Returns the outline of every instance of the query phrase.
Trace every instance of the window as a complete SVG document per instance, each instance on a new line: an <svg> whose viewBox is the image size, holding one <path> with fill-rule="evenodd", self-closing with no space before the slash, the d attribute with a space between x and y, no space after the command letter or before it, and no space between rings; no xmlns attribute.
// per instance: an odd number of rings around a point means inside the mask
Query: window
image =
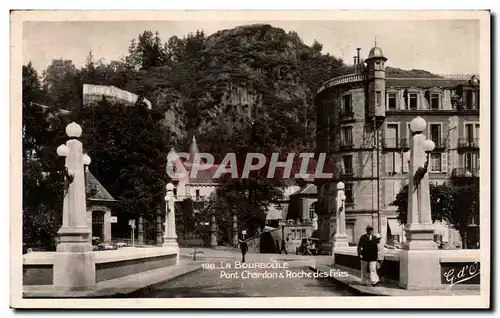
<svg viewBox="0 0 500 318"><path fill-rule="evenodd" d="M352 155L344 155L343 158L344 170L344 174L353 174L353 170Z"/></svg>
<svg viewBox="0 0 500 318"><path fill-rule="evenodd" d="M342 127L342 145L344 145L348 146L353 144L352 135L352 126L348 126L346 127Z"/></svg>
<svg viewBox="0 0 500 318"><path fill-rule="evenodd" d="M309 208L309 220L311 220L315 218L315 205L317 204L313 203L312 203Z"/></svg>
<svg viewBox="0 0 500 318"><path fill-rule="evenodd" d="M348 242L351 243L356 243L356 239L354 233L354 223L346 223L346 232L348 236Z"/></svg>
<svg viewBox="0 0 500 318"><path fill-rule="evenodd" d="M346 204L352 204L354 203L353 192L353 185L348 183L346 185L345 183L345 188Z"/></svg>
<svg viewBox="0 0 500 318"><path fill-rule="evenodd" d="M387 124L385 136L385 143L386 147L391 148L396 148L398 145L398 131L399 126L396 124Z"/></svg>
<svg viewBox="0 0 500 318"><path fill-rule="evenodd" d="M307 237L306 234L306 229L302 229L301 233L302 231L302 238L306 238Z"/></svg>
<svg viewBox="0 0 500 318"><path fill-rule="evenodd" d="M430 133L430 138L435 144L437 148L441 143L441 124L430 124L430 129L429 127Z"/></svg>
<svg viewBox="0 0 500 318"><path fill-rule="evenodd" d="M440 98L439 94L431 94L430 99L431 109L432 109L436 110L440 108Z"/></svg>
<svg viewBox="0 0 500 318"><path fill-rule="evenodd" d="M470 152L472 153L466 153L463 155L464 159L463 158L464 166L465 170L470 171L475 171L479 170L479 153L474 153Z"/></svg>
<svg viewBox="0 0 500 318"><path fill-rule="evenodd" d="M198 188L195 192L196 194L196 198L199 199L200 195L200 191Z"/></svg>
<svg viewBox="0 0 500 318"><path fill-rule="evenodd" d="M466 93L466 109L473 109L473 92L471 90L467 90Z"/></svg>
<svg viewBox="0 0 500 318"><path fill-rule="evenodd" d="M475 123L477 124L469 123L471 124L465 124L465 137L469 144L476 143L477 143L478 146L479 134L479 124Z"/></svg>
<svg viewBox="0 0 500 318"><path fill-rule="evenodd" d="M411 110L416 110L418 107L418 94L414 93L410 93L412 94L409 94L409 106Z"/></svg>
<svg viewBox="0 0 500 318"><path fill-rule="evenodd" d="M431 172L441 172L442 170L442 165L441 154L439 153L431 153L430 156L430 160Z"/></svg>
<svg viewBox="0 0 500 318"><path fill-rule="evenodd" d="M342 95L343 105L343 113L348 113L352 112L351 97L351 95L344 95L343 97Z"/></svg>
<svg viewBox="0 0 500 318"><path fill-rule="evenodd" d="M388 109L390 110L392 110L396 109L397 101L397 94L395 93L389 93L388 96Z"/></svg>
<svg viewBox="0 0 500 318"><path fill-rule="evenodd" d="M386 155L386 171L388 174L399 173L400 173L402 169L401 166L401 153L399 152L388 152Z"/></svg>
<svg viewBox="0 0 500 318"><path fill-rule="evenodd" d="M381 105L381 93L382 92L378 91L376 93L376 107L380 107Z"/></svg>

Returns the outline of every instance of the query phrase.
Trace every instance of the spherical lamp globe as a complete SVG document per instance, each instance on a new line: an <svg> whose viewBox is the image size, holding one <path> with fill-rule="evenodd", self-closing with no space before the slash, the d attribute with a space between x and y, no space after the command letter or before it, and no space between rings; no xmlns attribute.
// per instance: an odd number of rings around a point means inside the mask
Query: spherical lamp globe
<svg viewBox="0 0 500 318"><path fill-rule="evenodd" d="M415 133L420 133L424 131L426 127L426 122L422 117L418 116L411 121L410 125L410 129Z"/></svg>
<svg viewBox="0 0 500 318"><path fill-rule="evenodd" d="M90 156L86 155L88 154L84 154L82 158L83 164L88 166L89 164L90 166L91 160Z"/></svg>
<svg viewBox="0 0 500 318"><path fill-rule="evenodd" d="M66 126L66 134L70 137L76 137L76 138L80 137L82 133L82 129L81 126L74 122L72 122Z"/></svg>
<svg viewBox="0 0 500 318"><path fill-rule="evenodd" d="M337 188L338 190L342 190L346 187L345 186L343 182L338 182L337 184Z"/></svg>
<svg viewBox="0 0 500 318"><path fill-rule="evenodd" d="M166 187L167 191L173 191L174 187L175 186L171 183L168 183Z"/></svg>
<svg viewBox="0 0 500 318"><path fill-rule="evenodd" d="M65 144L63 144L59 146L56 150L56 151L59 156L64 156L64 157L68 155L69 155L70 150L69 149Z"/></svg>
<svg viewBox="0 0 500 318"><path fill-rule="evenodd" d="M423 142L423 145L422 145L425 152L428 153L434 150L435 146L435 144L432 140L428 139Z"/></svg>

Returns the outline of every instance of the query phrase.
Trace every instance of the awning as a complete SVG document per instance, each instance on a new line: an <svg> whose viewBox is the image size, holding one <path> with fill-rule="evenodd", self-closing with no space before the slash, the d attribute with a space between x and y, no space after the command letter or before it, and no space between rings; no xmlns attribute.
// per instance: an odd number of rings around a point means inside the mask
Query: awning
<svg viewBox="0 0 500 318"><path fill-rule="evenodd" d="M392 235L396 235L401 236L403 232L403 225L399 224L399 223L397 219L387 219L388 229L388 234Z"/></svg>

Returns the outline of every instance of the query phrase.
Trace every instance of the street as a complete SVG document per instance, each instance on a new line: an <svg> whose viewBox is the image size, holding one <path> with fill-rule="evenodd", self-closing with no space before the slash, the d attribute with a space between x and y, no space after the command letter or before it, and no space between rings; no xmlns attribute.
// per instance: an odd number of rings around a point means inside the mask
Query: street
<svg viewBox="0 0 500 318"><path fill-rule="evenodd" d="M204 259L201 270L170 281L143 292L135 294L131 297L152 298L219 297L281 297L352 296L352 293L324 278L313 278L313 273L309 268L310 259L293 255L261 254L247 254L245 265L240 264L241 258L239 254L227 252L220 256L213 255ZM240 268L244 266L255 266L282 267L280 268Z"/></svg>

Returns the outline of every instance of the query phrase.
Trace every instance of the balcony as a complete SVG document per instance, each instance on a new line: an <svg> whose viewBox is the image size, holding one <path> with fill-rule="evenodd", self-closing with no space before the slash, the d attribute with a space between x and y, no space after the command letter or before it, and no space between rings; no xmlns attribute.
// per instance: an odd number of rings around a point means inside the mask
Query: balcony
<svg viewBox="0 0 500 318"><path fill-rule="evenodd" d="M470 168L472 169L464 168L454 168L452 171L452 177L457 178L464 178L479 177L479 168Z"/></svg>
<svg viewBox="0 0 500 318"><path fill-rule="evenodd" d="M351 140L343 141L342 139L340 142L340 149L352 149L353 147L353 141Z"/></svg>
<svg viewBox="0 0 500 318"><path fill-rule="evenodd" d="M351 177L355 174L354 173L352 169L341 169L340 174L341 176L346 177Z"/></svg>
<svg viewBox="0 0 500 318"><path fill-rule="evenodd" d="M338 77L331 79L326 82L318 89L317 94L330 87L339 85L347 83L359 82L364 80L365 78L363 74L359 73L353 73L355 74L351 74Z"/></svg>
<svg viewBox="0 0 500 318"><path fill-rule="evenodd" d="M383 145L384 149L403 149L401 150L409 149L409 140L405 138L384 138Z"/></svg>
<svg viewBox="0 0 500 318"><path fill-rule="evenodd" d="M349 110L341 110L340 115L340 121L346 122L344 121L354 120L354 113L352 109L347 109Z"/></svg>
<svg viewBox="0 0 500 318"><path fill-rule="evenodd" d="M458 141L458 149L479 149L479 138L460 138Z"/></svg>
<svg viewBox="0 0 500 318"><path fill-rule="evenodd" d="M447 147L447 139L445 138L432 138L430 139L434 142L435 146L434 150L436 151L445 150Z"/></svg>

